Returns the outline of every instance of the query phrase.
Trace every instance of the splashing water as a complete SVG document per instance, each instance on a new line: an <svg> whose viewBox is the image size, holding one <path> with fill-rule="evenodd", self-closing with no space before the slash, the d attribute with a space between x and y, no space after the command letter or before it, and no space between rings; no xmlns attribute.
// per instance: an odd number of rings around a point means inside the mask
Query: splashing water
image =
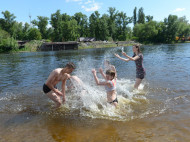
<svg viewBox="0 0 190 142"><path fill-rule="evenodd" d="M74 116L96 118L107 119L121 121L131 120L132 119L145 117L151 113L157 112L157 107L153 106L153 110L149 109L150 102L147 98L147 92L144 88L144 84L140 84L139 90L134 90L133 86L135 82L129 79L125 78L121 78L117 79L117 97L119 102L117 108L107 103L107 97L106 92L103 86L97 86L93 77L91 70L94 68L99 68L103 63L105 59L115 59L113 53L117 52L118 48L114 48L106 51L103 57L96 59L90 57L82 58L77 64L77 69L73 73L73 75L76 75L83 83L82 87L75 82L72 78L71 81L74 85L76 89L70 90L66 89L66 103L61 107L59 111L53 111L48 109L54 104L51 100L41 92L41 88L35 92L31 94L23 93L25 94L17 94L11 93L6 95L0 98L1 103L0 108L0 112L5 112L16 113L25 112L33 114L45 114L67 116ZM102 80L101 75L97 72L98 77ZM117 70L119 75L120 70ZM123 46L121 49L123 50Z"/></svg>
<svg viewBox="0 0 190 142"><path fill-rule="evenodd" d="M62 111L68 110L72 112L78 113L78 115L83 116L94 118L99 118L124 121L132 118L133 116L133 111L132 107L139 105L143 103L148 103L148 102L145 96L145 92L143 92L143 85L141 85L141 90L135 91L133 90L133 86L134 82L124 78L117 80L117 96L119 103L116 109L113 105L107 103L107 96L103 86L97 86L94 79L92 74L91 69L97 66L97 63L88 58L89 59L83 59L79 62L78 63L78 67L74 74L80 78L83 83L82 86L82 90L78 85L78 88L76 82L71 80L75 87L76 88L72 90L67 92L67 99L66 97L67 102L66 103L61 110ZM107 59L110 53L110 52L105 54L105 55ZM102 78L98 72L97 73L98 77L102 80ZM141 92L141 96L137 97L135 97L136 94L140 94Z"/></svg>

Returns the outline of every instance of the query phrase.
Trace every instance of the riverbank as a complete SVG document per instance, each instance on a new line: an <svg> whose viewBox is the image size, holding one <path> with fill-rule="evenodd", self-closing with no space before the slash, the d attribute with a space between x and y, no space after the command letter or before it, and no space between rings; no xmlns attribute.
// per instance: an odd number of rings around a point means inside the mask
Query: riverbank
<svg viewBox="0 0 190 142"><path fill-rule="evenodd" d="M97 48L105 48L114 47L129 46L136 44L136 42L132 41L120 41L116 42L104 41L96 41L92 42L83 42L79 43L78 49L80 50L81 49Z"/></svg>

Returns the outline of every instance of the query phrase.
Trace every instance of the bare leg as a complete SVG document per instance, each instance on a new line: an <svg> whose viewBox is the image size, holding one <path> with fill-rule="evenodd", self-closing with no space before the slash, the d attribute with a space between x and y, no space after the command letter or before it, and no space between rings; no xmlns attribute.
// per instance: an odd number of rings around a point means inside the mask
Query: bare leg
<svg viewBox="0 0 190 142"><path fill-rule="evenodd" d="M54 108L59 108L61 105L61 100L60 96L59 96L52 91L51 90L48 94L47 92L47 95L51 100L55 102L55 104Z"/></svg>
<svg viewBox="0 0 190 142"><path fill-rule="evenodd" d="M118 103L116 102L111 103L116 107L117 107Z"/></svg>
<svg viewBox="0 0 190 142"><path fill-rule="evenodd" d="M142 79L138 78L136 78L136 81L134 87L136 89L138 89L139 86L142 81Z"/></svg>

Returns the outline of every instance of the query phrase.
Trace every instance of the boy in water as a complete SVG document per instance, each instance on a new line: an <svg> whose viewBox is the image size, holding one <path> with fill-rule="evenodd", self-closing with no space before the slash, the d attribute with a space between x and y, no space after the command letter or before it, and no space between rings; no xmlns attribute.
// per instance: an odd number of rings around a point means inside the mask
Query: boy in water
<svg viewBox="0 0 190 142"><path fill-rule="evenodd" d="M47 80L43 86L43 90L46 95L53 101L55 102L55 106L53 107L58 108L61 106L62 102L64 103L65 101L65 89L66 81L69 77L69 74L75 69L75 65L73 63L69 63L63 68L58 68L52 71L49 76ZM62 82L62 91L59 91L56 86L59 82ZM62 100L61 102L61 98L62 96Z"/></svg>
<svg viewBox="0 0 190 142"><path fill-rule="evenodd" d="M94 69L93 68L92 72L97 85L101 85L105 86L105 89L107 93L107 99L108 103L112 104L116 107L118 103L117 97L116 94L116 83L115 76L115 72L111 70L107 70L106 73L107 74L103 76L105 76L105 80L106 81L100 82L96 74L96 70ZM104 74L103 71L102 74Z"/></svg>

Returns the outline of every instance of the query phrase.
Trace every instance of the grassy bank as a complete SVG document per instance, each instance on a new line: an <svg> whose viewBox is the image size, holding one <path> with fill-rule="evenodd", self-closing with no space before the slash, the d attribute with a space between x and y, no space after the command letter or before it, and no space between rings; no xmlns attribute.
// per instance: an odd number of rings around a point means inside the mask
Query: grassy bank
<svg viewBox="0 0 190 142"><path fill-rule="evenodd" d="M34 40L29 42L28 42L23 46L25 47L21 47L19 50L19 52L33 52L38 51L38 49L42 44L44 41Z"/></svg>
<svg viewBox="0 0 190 142"><path fill-rule="evenodd" d="M131 41L125 41L111 42L97 41L93 42L89 42L83 43L79 43L79 49L83 49L96 48L105 48L114 47L129 46L135 44L135 42Z"/></svg>

